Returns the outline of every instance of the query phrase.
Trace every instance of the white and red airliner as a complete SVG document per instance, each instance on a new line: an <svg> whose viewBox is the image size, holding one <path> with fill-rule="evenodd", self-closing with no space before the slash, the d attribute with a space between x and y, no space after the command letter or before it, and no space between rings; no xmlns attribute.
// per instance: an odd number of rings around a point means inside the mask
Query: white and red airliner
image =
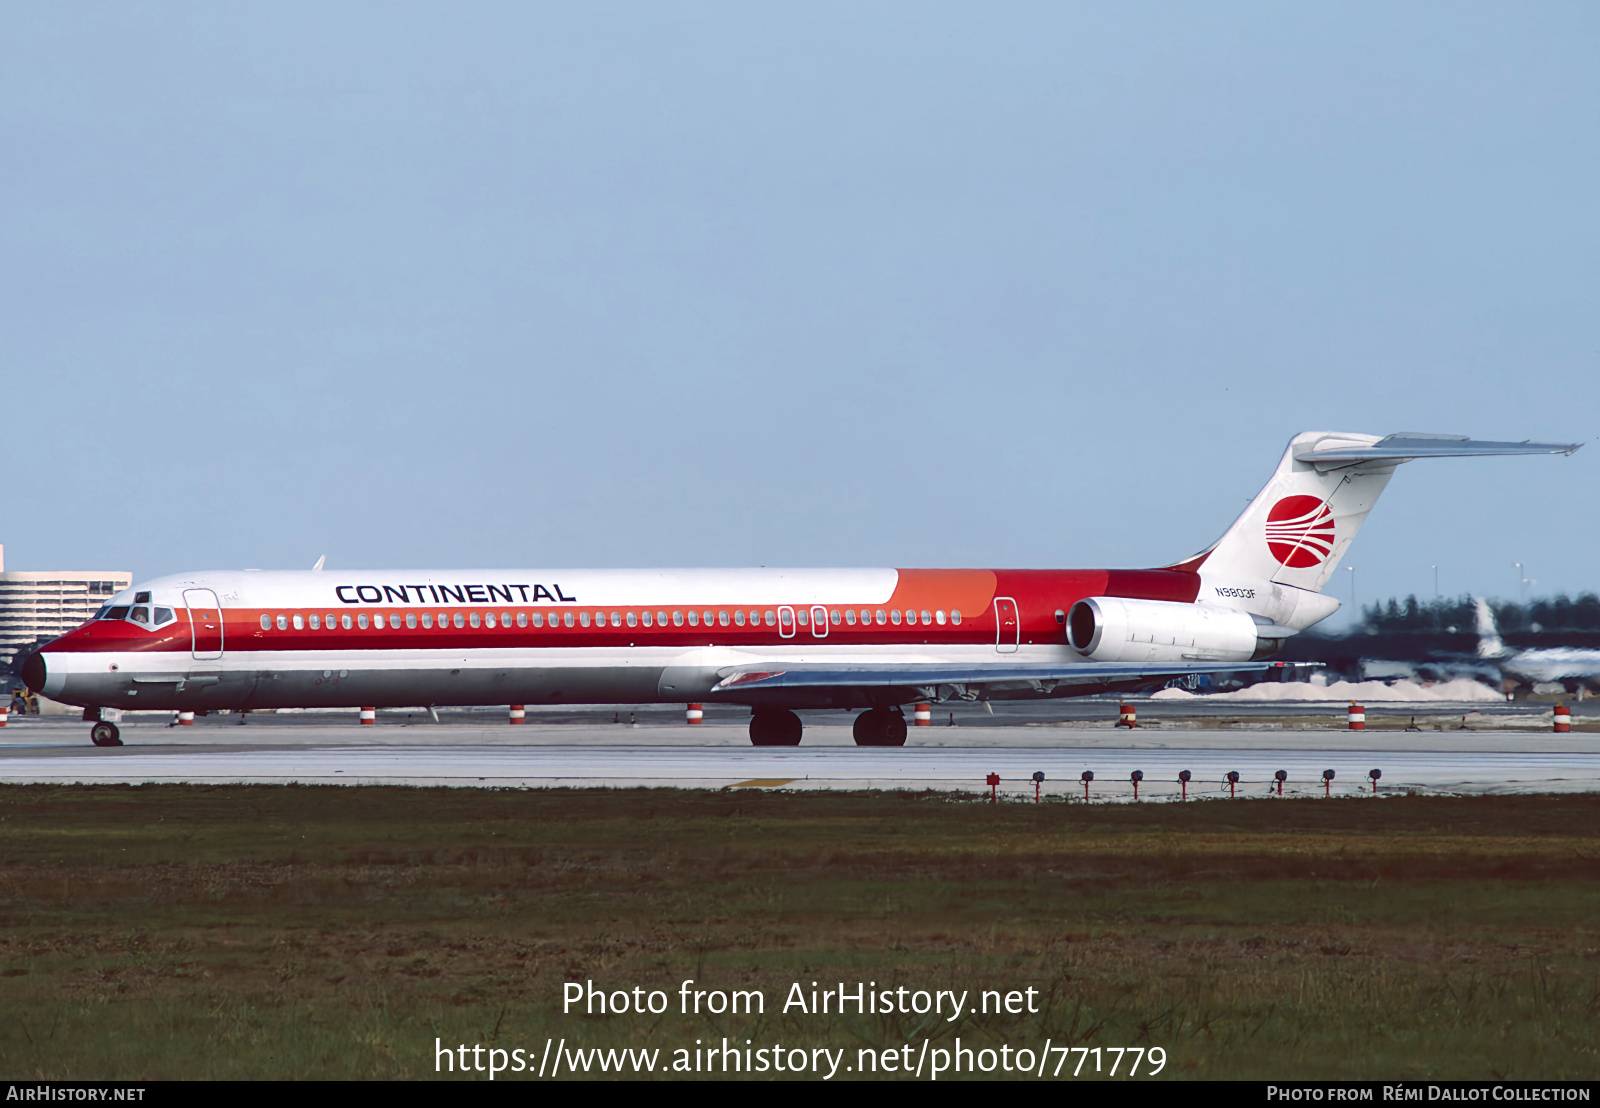
<svg viewBox="0 0 1600 1108"><path fill-rule="evenodd" d="M859 708L853 734L861 745L901 745L906 737L903 704L920 701L1050 698L1151 687L1188 674L1266 669L1283 639L1329 616L1340 603L1320 593L1398 464L1422 457L1573 452L1578 444L1508 443L1415 434L1387 436L1317 432L1294 437L1269 483L1219 541L1199 555L1162 568L1121 570L758 569L207 572L160 577L119 593L92 620L27 658L22 674L31 689L56 700L89 708L189 710L579 703L732 702L753 708L749 734L756 745L793 745L802 737L797 708ZM96 745L121 745L115 723L101 720L90 732Z"/></svg>

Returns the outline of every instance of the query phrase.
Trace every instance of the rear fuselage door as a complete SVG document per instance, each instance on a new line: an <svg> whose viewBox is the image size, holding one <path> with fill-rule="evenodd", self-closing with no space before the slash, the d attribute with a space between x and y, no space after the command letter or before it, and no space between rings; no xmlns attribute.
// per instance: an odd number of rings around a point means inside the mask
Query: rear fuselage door
<svg viewBox="0 0 1600 1108"><path fill-rule="evenodd" d="M183 596L190 620L192 639L192 657L198 660L217 660L224 655L224 634L221 606L215 593L208 589L191 589L184 591Z"/></svg>
<svg viewBox="0 0 1600 1108"><path fill-rule="evenodd" d="M1013 598L1005 597L997 597L994 601L994 605L997 623L997 651L1003 653L1017 652L1020 641L1020 624L1017 605Z"/></svg>

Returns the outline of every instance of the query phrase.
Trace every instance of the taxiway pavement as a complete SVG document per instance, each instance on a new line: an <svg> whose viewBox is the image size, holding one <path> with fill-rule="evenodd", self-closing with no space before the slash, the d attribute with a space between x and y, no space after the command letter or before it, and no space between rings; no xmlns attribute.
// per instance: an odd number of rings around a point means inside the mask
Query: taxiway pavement
<svg viewBox="0 0 1600 1108"><path fill-rule="evenodd" d="M459 713L437 723L415 714L364 727L341 717L254 717L241 727L234 717L212 717L193 727L168 727L159 719L125 721L121 748L95 748L87 743L87 725L73 719L17 718L0 733L0 783L277 783L495 787L621 787L957 790L987 792L986 776L999 774L1001 795L1033 797L1033 773L1044 773L1043 795L1083 798L1082 772L1094 772L1088 795L1095 800L1132 799L1131 772L1142 770L1141 799L1178 798L1178 771L1191 771L1190 798L1227 796L1227 772L1239 772L1238 796L1276 794L1275 771L1287 772L1284 795L1324 794L1322 772L1334 769L1333 795L1371 794L1370 769L1380 769L1380 793L1514 793L1600 790L1600 734L1501 730L1369 730L1303 729L1292 726L1188 727L1171 720L1130 732L1075 722L913 727L906 748L857 748L841 716L808 718L804 742L796 748L753 748L736 717L700 727L555 721L512 727L490 715Z"/></svg>

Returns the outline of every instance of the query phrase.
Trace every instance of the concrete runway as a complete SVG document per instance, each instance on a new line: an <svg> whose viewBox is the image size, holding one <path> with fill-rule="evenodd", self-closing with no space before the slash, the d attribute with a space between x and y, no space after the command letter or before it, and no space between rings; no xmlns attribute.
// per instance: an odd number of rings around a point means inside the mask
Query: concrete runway
<svg viewBox="0 0 1600 1108"><path fill-rule="evenodd" d="M1240 772L1239 796L1275 794L1274 771L1288 772L1284 795L1323 794L1322 770L1335 769L1334 795L1372 794L1367 771L1381 768L1381 793L1514 793L1600 790L1600 734L1498 729L1355 732L1282 723L1224 728L1184 726L1173 719L1129 733L1102 723L979 723L913 730L905 749L856 748L842 714L808 713L805 742L798 748L753 748L736 713L696 730L666 721L634 727L603 722L545 722L509 728L497 714L459 712L436 724L419 714L398 713L369 728L338 715L252 716L244 727L227 717L203 719L194 728L168 728L162 718L123 723L124 748L96 749L87 743L87 725L74 719L15 718L0 734L0 783L288 783L443 785L477 787L737 787L919 789L986 791L985 775L999 773L1002 795L1033 797L1032 773L1045 772L1044 795L1083 797L1082 771L1095 773L1089 796L1099 801L1131 799L1130 771L1143 770L1140 798L1178 798L1177 771L1191 770L1190 797L1227 796L1226 772Z"/></svg>

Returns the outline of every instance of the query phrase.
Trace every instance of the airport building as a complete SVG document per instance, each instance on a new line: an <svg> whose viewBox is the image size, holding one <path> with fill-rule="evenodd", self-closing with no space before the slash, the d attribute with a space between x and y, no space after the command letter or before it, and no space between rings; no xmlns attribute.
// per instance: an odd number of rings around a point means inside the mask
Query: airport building
<svg viewBox="0 0 1600 1108"><path fill-rule="evenodd" d="M115 593L132 585L132 574L126 571L46 571L4 572L3 546L0 546L0 669L13 670L17 653L41 641L48 641L86 622Z"/></svg>

